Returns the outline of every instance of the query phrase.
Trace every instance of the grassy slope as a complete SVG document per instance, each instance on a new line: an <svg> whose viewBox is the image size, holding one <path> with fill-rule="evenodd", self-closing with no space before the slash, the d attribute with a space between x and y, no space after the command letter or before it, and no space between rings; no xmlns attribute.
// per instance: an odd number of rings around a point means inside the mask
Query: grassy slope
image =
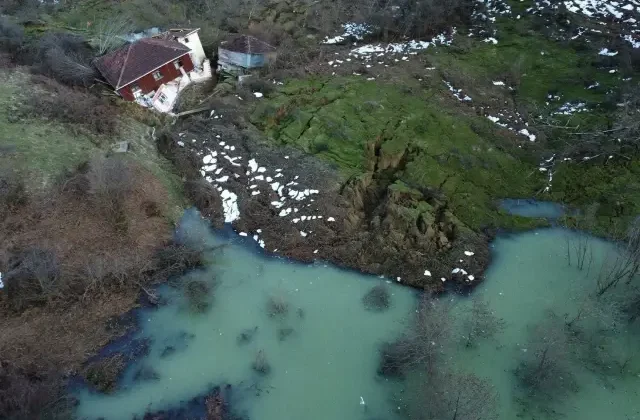
<svg viewBox="0 0 640 420"><path fill-rule="evenodd" d="M130 156L138 161L157 176L169 190L172 199L167 214L171 220L177 220L185 203L181 193L181 181L172 171L171 164L158 155L148 127L132 119L123 120L121 134L116 138L102 138L54 121L48 121L40 119L16 120L10 115L17 112L24 94L32 87L27 73L13 70L2 70L0 74L4 82L0 86L0 149L8 152L0 154L0 164L24 175L29 188L36 190L51 184L64 170L72 170L82 163L95 156L109 152L111 146L118 141L128 140L131 145Z"/></svg>
<svg viewBox="0 0 640 420"><path fill-rule="evenodd" d="M532 197L561 201L580 208L596 203L600 204L595 232L617 234L640 210L640 161L636 157L630 162L612 161L605 165L600 161L557 165L551 194L540 194L544 182L536 169L541 158L559 150L564 142L573 140L560 130L552 131L542 142L518 150L518 140L469 111L469 107L441 100L448 94L439 77L422 76L426 79L417 84L413 70L404 75L399 71L391 77L393 83L365 82L360 78L350 78L296 81L289 83L255 112L254 118L277 141L297 145L307 151L334 162L347 173L360 172L366 168L365 144L382 135L386 138L383 148L410 149L411 160L399 178L410 184L436 186L449 177L443 188L456 215L473 228L491 225L510 227L521 225L523 221L506 216L495 209L494 199L504 197ZM536 31L532 18L518 20L498 19L499 44L495 45L464 36L457 37L453 47L430 49L424 53L424 58L446 78L450 75L458 82L453 86L477 93L474 99L483 100L485 91L492 91L492 80L507 80L514 73L520 76L516 91L506 97L520 110L527 109L535 114L554 111L565 102L586 102L593 111L568 117L556 117L559 123L579 125L584 131L605 122L611 110L600 104L612 101L606 92L619 90L621 75L608 73L594 48L586 49L578 41L566 43L551 40ZM548 93L560 94L561 101L547 104ZM595 81L601 84L597 89L585 89ZM537 121L531 120L529 125L535 129Z"/></svg>
<svg viewBox="0 0 640 420"><path fill-rule="evenodd" d="M430 89L421 89L419 85L401 88L395 85L364 81L360 77L291 82L282 89L281 93L256 111L254 117L272 137L282 143L298 145L306 151L336 163L347 175L365 171L367 167L366 144L382 137L381 155L395 156L407 149L408 157L405 168L394 175L398 180L415 187L442 185L455 215L472 228L477 229L486 226L500 226L515 227L527 222L506 215L496 209L494 200L501 197L526 196L541 186L542 179L536 170L534 161L526 161L526 157L516 147L489 140L494 134L494 127L484 118L461 116L439 106Z"/></svg>

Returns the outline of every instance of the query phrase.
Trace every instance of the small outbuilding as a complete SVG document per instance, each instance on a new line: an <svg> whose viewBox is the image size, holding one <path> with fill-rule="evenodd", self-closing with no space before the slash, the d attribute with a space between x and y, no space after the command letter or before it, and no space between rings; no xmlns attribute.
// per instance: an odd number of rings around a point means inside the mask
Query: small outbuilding
<svg viewBox="0 0 640 420"><path fill-rule="evenodd" d="M249 73L255 69L261 68L275 61L276 57L276 48L268 43L249 35L237 35L221 43L218 49L218 71L224 71L241 75Z"/></svg>

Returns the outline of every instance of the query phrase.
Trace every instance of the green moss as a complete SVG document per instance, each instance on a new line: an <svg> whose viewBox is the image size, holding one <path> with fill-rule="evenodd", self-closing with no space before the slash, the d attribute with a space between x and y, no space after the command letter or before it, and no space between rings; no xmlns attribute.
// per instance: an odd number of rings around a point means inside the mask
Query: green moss
<svg viewBox="0 0 640 420"><path fill-rule="evenodd" d="M499 43L496 45L458 37L453 47L440 49L428 52L431 63L446 72L462 73L469 79L488 83L492 80L505 80L516 88L515 95L520 101L531 102L542 108L546 107L547 95L551 92L561 92L562 101L581 101L589 103L601 103L609 90L616 89L619 82L619 75L611 74L597 67L598 54L593 47L586 48L581 44L581 40L566 42L556 41L543 34L543 30L536 25L537 17L523 15L523 19L502 18L497 21ZM601 84L598 89L585 89L596 80Z"/></svg>
<svg viewBox="0 0 640 420"><path fill-rule="evenodd" d="M494 203L497 198L516 196L530 196L542 186L542 179L535 167L535 161L525 155L512 143L509 150L503 143L498 147L491 137L481 136L477 127L483 127L486 133L493 133L482 118L460 116L428 100L428 92L420 92L410 95L395 86L368 82L352 78L321 81L312 80L307 87L301 80L285 86L280 95L274 95L272 110L296 109L292 117L278 119L261 108L254 120L262 120L261 125L274 140L295 145L334 163L346 173L363 172L369 168L371 159L378 159L378 164L393 168L393 175L398 181L391 186L391 190L412 196L411 192L423 188L437 189L446 196L453 213L466 224L475 229L487 226L512 226L522 222L498 211ZM414 203L408 207L420 211L432 212L427 203ZM371 156L370 149L373 144L379 145L378 156ZM302 120L307 128L301 131ZM331 101L322 100L331 96Z"/></svg>
<svg viewBox="0 0 640 420"><path fill-rule="evenodd" d="M593 204L597 205L595 225L591 228L597 233L604 236L619 236L623 234L629 224L640 212L640 160L637 156L633 160L620 162L621 158L616 157L606 164L602 164L605 157L592 162L583 162L559 165L556 169L551 196L554 200L564 202L573 207L583 209Z"/></svg>

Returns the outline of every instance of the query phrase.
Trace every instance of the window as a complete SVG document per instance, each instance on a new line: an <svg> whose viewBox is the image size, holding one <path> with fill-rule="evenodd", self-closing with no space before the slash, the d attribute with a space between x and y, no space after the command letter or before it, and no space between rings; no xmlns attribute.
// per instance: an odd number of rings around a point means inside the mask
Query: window
<svg viewBox="0 0 640 420"><path fill-rule="evenodd" d="M185 37L184 40L185 43L189 43L189 38L187 37Z"/></svg>
<svg viewBox="0 0 640 420"><path fill-rule="evenodd" d="M159 95L159 101L161 104L165 104L168 99L164 93L163 93Z"/></svg>
<svg viewBox="0 0 640 420"><path fill-rule="evenodd" d="M137 93L137 92L141 91L141 89L138 84L132 84L131 86L131 90L133 93Z"/></svg>
<svg viewBox="0 0 640 420"><path fill-rule="evenodd" d="M183 67L183 63L181 59L179 59L173 62L173 63L176 69L181 69L179 68Z"/></svg>
<svg viewBox="0 0 640 420"><path fill-rule="evenodd" d="M153 77L155 81L157 81L163 78L163 77L160 71L156 71L153 73Z"/></svg>

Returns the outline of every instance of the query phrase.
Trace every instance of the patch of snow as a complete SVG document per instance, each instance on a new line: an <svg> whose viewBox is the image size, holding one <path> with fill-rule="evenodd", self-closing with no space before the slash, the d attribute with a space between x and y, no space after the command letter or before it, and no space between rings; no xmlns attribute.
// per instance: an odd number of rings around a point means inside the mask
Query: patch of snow
<svg viewBox="0 0 640 420"><path fill-rule="evenodd" d="M431 277L431 272L429 270L425 270L424 275L430 277Z"/></svg>
<svg viewBox="0 0 640 420"><path fill-rule="evenodd" d="M249 235L245 232L239 232L239 236L246 237Z"/></svg>
<svg viewBox="0 0 640 420"><path fill-rule="evenodd" d="M356 40L362 40L366 34L371 33L371 27L366 24L361 24L349 22L342 25L343 29L343 34L331 38L327 37L323 42L325 44L338 44L343 42L349 38L352 38Z"/></svg>
<svg viewBox="0 0 640 420"><path fill-rule="evenodd" d="M240 217L240 213L237 202L238 198L236 194L226 189L222 191L221 195L225 219L225 223L231 223L236 220Z"/></svg>
<svg viewBox="0 0 640 420"><path fill-rule="evenodd" d="M492 81L493 85L498 86L503 86L506 84L502 81Z"/></svg>
<svg viewBox="0 0 640 420"><path fill-rule="evenodd" d="M475 255L474 252L468 251L464 251L464 254L467 256L471 256Z"/></svg>
<svg viewBox="0 0 640 420"><path fill-rule="evenodd" d="M535 135L530 133L527 129L522 129L518 131L518 133L525 136L529 138L529 140L533 142L534 141L536 140L536 136Z"/></svg>
<svg viewBox="0 0 640 420"><path fill-rule="evenodd" d="M609 48L604 48L600 50L599 55L606 56L610 56L610 57L618 55L618 52L616 51L611 51L607 49Z"/></svg>
<svg viewBox="0 0 640 420"><path fill-rule="evenodd" d="M256 98L262 98L263 96L264 95L260 92L255 92L253 93Z"/></svg>

